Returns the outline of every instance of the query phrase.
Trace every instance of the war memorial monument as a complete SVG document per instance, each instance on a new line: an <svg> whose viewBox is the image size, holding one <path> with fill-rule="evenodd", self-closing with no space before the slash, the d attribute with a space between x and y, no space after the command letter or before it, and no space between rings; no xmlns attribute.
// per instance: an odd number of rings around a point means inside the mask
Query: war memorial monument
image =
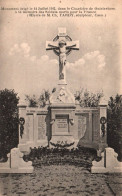
<svg viewBox="0 0 122 196"><path fill-rule="evenodd" d="M24 102L19 104L18 108L19 108L20 127L19 130L19 143L18 148L23 152L28 151L30 147L48 146L52 148L57 147L63 148L64 147L69 148L73 148L79 146L94 148L99 151L101 149L106 148L107 144L106 113L107 103L103 102L100 102L99 106L95 108L91 108L89 107L85 108L81 107L79 102L75 100L74 95L70 91L68 85L66 81L66 72L67 56L74 50L79 50L79 41L73 41L67 33L65 28L58 28L58 35L51 41L46 41L46 51L50 50L54 52L59 58L59 80L57 85L56 90L50 97L49 103L43 108L35 107L28 107Z"/></svg>
<svg viewBox="0 0 122 196"><path fill-rule="evenodd" d="M57 36L51 41L46 41L46 50L52 50L59 58L59 80L55 92L53 92L48 103L43 108L37 107L29 107L21 100L18 106L19 112L19 141L18 148L13 148L7 156L8 158L7 162L3 163L0 163L0 173L32 173L34 169L32 165L32 161L26 162L23 159L24 154L29 153L32 148L44 147L53 148L61 148L74 149L78 147L83 147L96 149L97 153L97 156L102 157L100 162L92 161L91 173L112 173L116 172L117 173L122 172L121 168L122 164L117 159L117 153L114 152L114 149L107 147L107 104L105 101L101 101L98 107L94 107L90 108L81 107L79 102L75 100L75 96L70 92L68 85L66 81L66 57L74 50L79 50L79 41L73 41L67 34L65 28L59 28Z"/></svg>

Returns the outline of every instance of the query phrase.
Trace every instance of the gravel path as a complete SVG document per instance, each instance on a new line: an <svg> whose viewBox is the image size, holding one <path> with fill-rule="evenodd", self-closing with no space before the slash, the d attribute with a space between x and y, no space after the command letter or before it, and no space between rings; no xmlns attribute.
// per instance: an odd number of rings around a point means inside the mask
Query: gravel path
<svg viewBox="0 0 122 196"><path fill-rule="evenodd" d="M15 196L13 195L20 196L54 196L74 196L78 195L83 196L93 195L100 196L107 195L105 196L114 195L118 192L118 196L121 190L120 187L116 190L110 189L113 184L117 189L116 185L118 185L121 183L120 180L122 180L122 176L118 174L109 175L99 174L92 174L87 170L82 167L71 166L67 165L53 165L51 166L43 166L40 168L35 168L33 174L23 174L19 175L11 174L1 174L0 177L0 192L1 196L5 195L9 196Z"/></svg>
<svg viewBox="0 0 122 196"><path fill-rule="evenodd" d="M84 152L80 151L76 154L75 152L71 154L54 153L50 153L47 155L41 155L38 159L34 157L33 161L34 171L32 174L0 174L0 196L78 196L92 196L90 195L99 196L103 196L122 195L122 174L91 174L90 170L95 154L91 152Z"/></svg>

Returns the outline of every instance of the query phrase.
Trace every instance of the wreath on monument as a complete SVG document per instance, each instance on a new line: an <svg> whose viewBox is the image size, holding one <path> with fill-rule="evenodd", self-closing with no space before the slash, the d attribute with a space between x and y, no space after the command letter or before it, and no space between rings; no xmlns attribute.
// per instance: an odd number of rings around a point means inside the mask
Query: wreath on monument
<svg viewBox="0 0 122 196"><path fill-rule="evenodd" d="M75 142L68 144L58 144L57 142L57 144L50 142L51 145L58 148L64 148L72 146L74 143Z"/></svg>

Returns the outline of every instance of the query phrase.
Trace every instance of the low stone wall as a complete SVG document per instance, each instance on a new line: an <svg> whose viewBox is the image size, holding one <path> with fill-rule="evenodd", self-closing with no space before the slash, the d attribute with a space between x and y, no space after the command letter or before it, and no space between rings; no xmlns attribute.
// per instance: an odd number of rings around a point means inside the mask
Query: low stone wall
<svg viewBox="0 0 122 196"><path fill-rule="evenodd" d="M20 121L19 134L19 144L18 146L22 152L29 151L30 147L49 146L54 142L54 146L59 145L63 147L70 147L70 148L78 146L87 147L98 149L102 146L107 146L106 142L107 140L107 136L106 132L107 132L106 122L104 122L106 119L106 107L104 106L96 108L81 108L78 104L74 106L66 105L68 106L57 106L51 107L47 105L45 108L37 108L27 107L24 105L19 106L19 118L24 122ZM102 116L103 119L103 125L100 121Z"/></svg>

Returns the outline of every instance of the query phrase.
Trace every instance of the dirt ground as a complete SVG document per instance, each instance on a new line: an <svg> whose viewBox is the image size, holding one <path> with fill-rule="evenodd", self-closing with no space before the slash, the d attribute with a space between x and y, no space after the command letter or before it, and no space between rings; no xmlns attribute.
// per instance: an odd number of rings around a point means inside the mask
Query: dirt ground
<svg viewBox="0 0 122 196"><path fill-rule="evenodd" d="M58 196L77 196L75 195L84 196L92 196L90 195L99 196L107 195L105 196L118 195L122 195L122 174L93 174L89 171L92 165L93 156L86 155L78 153L77 155L72 154L72 155L50 154L42 156L40 158L32 160L33 161L34 171L32 174L0 174L0 196Z"/></svg>

